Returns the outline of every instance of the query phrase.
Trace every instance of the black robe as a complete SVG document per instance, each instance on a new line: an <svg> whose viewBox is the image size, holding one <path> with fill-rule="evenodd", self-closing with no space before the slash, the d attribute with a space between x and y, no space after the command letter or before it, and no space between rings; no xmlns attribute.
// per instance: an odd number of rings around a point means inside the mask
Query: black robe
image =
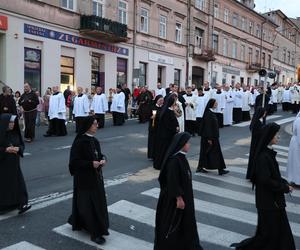
<svg viewBox="0 0 300 250"><path fill-rule="evenodd" d="M280 172L278 164L276 160L276 152L268 148L267 148L261 152L257 159L256 163L255 174L256 178L255 183L256 188L255 192L256 200L256 205L258 213L258 223L255 236L233 245L237 250L295 250L295 244L285 209L286 204L284 194L289 192L288 182L282 178Z"/></svg>
<svg viewBox="0 0 300 250"><path fill-rule="evenodd" d="M168 148L172 140L174 135L177 133L177 129L179 126L178 121L173 110L167 109L163 115L161 115L160 119L158 124L157 139L155 142L155 148L154 155L155 153L154 164L154 168L157 169L161 169L161 165L162 163Z"/></svg>
<svg viewBox="0 0 300 250"><path fill-rule="evenodd" d="M106 198L105 193L103 177L101 168L97 171L93 166L93 161L104 159L104 155L102 155L99 142L96 138L85 135L78 135L73 144L71 149L69 167L71 175L73 175L74 179L73 202L72 214L69 220L73 230L79 230L84 229L90 233L91 237L97 237L109 234L108 230L109 224Z"/></svg>
<svg viewBox="0 0 300 250"><path fill-rule="evenodd" d="M250 179L251 172L253 168L254 161L253 157L254 158L255 149L261 135L261 130L263 126L263 123L259 120L253 124L253 125L251 129L251 142L249 155L248 166L246 175L246 179Z"/></svg>
<svg viewBox="0 0 300 250"><path fill-rule="evenodd" d="M16 115L17 113L16 103L13 96L12 95L8 95L0 94L0 114L5 113L13 114Z"/></svg>
<svg viewBox="0 0 300 250"><path fill-rule="evenodd" d="M194 201L192 185L192 176L189 164L184 154L179 153L169 159L165 166L164 173L160 182L161 189L157 206L155 233L155 241L154 250L203 250L200 245L195 216ZM185 203L185 208L182 210L176 208L176 197L182 196Z"/></svg>
<svg viewBox="0 0 300 250"><path fill-rule="evenodd" d="M16 125L14 130L6 132L4 136L0 138L0 203L0 211L3 212L11 210L20 208L28 203L28 195L23 175L20 166L20 157L23 157L24 145L18 125ZM6 148L12 145L20 148L18 154L9 153L5 152ZM4 121L0 121L1 125L1 129L7 129L8 121L6 123L7 125L2 126Z"/></svg>
<svg viewBox="0 0 300 250"><path fill-rule="evenodd" d="M146 92L140 94L138 98L138 103L139 107L138 110L139 122L142 123L148 122L152 114L151 113L151 105L153 97L150 91L146 91Z"/></svg>
<svg viewBox="0 0 300 250"><path fill-rule="evenodd" d="M200 153L199 157L198 168L215 169L225 169L226 167L221 148L219 141L219 131L218 120L215 113L209 109L204 115L201 129L201 142ZM208 144L208 140L212 140L212 145Z"/></svg>
<svg viewBox="0 0 300 250"><path fill-rule="evenodd" d="M152 111L155 110L156 110L156 115L154 119L150 118L148 130L148 146L147 155L148 159L153 159L155 158L155 154L154 154L157 137L159 118L161 109L162 108L155 105L152 106Z"/></svg>

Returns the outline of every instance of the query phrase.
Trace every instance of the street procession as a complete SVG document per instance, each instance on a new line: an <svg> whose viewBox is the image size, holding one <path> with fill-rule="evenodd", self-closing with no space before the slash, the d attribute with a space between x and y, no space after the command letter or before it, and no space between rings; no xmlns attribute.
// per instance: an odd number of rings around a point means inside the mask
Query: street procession
<svg viewBox="0 0 300 250"><path fill-rule="evenodd" d="M299 8L295 0L289 5L283 1L261 0L185 0L87 0L7 0L0 3L0 250L102 249L108 250L300 250L300 26Z"/></svg>

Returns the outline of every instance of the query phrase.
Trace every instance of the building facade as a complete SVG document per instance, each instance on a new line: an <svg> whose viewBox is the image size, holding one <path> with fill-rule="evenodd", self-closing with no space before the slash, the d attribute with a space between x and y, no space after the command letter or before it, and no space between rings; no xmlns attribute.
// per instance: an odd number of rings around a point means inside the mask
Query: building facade
<svg viewBox="0 0 300 250"><path fill-rule="evenodd" d="M34 88L44 92L49 86L60 85L62 90L68 86L74 89L78 86L86 87L101 86L108 92L109 88L115 88L117 84L127 83L129 87L147 85L153 90L159 81L165 87L174 82L182 87L194 83L199 86L205 81L210 81L213 85L217 83L242 83L251 85L259 83L258 70L262 68L280 71L279 82L296 80L296 71L298 46L295 51L294 62L292 55L293 37L287 38L280 31L280 24L268 16L260 14L253 10L254 6L253 0L237 1L233 0L110 0L7 0L0 2L0 81L12 87L14 91L21 90L25 81L30 82ZM276 48L287 42L286 58L291 51L289 63L284 63L279 58L283 52ZM293 25L289 22L283 25ZM277 13L278 17L284 13Z"/></svg>

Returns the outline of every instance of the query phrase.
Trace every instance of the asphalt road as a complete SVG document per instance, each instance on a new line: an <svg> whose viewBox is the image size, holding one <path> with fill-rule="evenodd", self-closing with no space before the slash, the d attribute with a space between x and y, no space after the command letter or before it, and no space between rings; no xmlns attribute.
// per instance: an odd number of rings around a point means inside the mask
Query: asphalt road
<svg viewBox="0 0 300 250"><path fill-rule="evenodd" d="M86 234L72 232L66 222L71 210L72 184L72 179L68 171L68 161L71 144L75 136L74 124L68 124L68 136L47 138L42 137L46 130L46 126L37 128L37 137L34 143L26 144L26 155L21 163L30 197L33 204L33 209L22 216L16 216L15 212L0 217L0 248L11 246L9 249L38 249L95 249L95 245L91 244ZM154 219L159 185L157 181L158 172L152 168L152 162L146 158L147 136L147 124L140 124L135 120L127 121L123 127L113 127L110 120L106 120L106 128L98 131L97 136L101 144L103 153L107 155L108 162L104 169L104 174L109 208L111 236L107 237L107 242L101 249L108 250L112 249L133 250L153 249L154 227ZM220 177L214 172L204 175L193 175L193 181L197 221L200 238L204 249L215 250L229 249L230 243L254 234L256 222L256 211L254 203L254 194L249 183L244 179L249 149L250 135L248 123L221 129L221 143L227 166L230 171L228 176ZM278 151L279 160L284 176L290 136L289 132L293 115L279 112L268 120L282 123L281 136ZM298 249L300 246L300 191L295 191L292 198L287 196L289 215ZM191 149L188 155L191 167L195 169L199 155L200 137L192 137L191 142Z"/></svg>

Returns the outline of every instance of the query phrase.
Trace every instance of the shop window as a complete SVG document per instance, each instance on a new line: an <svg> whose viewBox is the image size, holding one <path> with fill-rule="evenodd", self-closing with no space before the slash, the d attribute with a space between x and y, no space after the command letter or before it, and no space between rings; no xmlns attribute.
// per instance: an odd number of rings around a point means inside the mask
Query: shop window
<svg viewBox="0 0 300 250"><path fill-rule="evenodd" d="M174 72L174 84L178 85L179 86L180 86L181 74L181 70L179 69L175 69Z"/></svg>
<svg viewBox="0 0 300 250"><path fill-rule="evenodd" d="M93 55L91 58L91 64L92 68L91 77L91 85L95 87L100 86L105 92L105 73L103 72L101 72L101 56L97 56Z"/></svg>
<svg viewBox="0 0 300 250"><path fill-rule="evenodd" d="M126 83L127 85L127 59L119 58L117 58L117 84L119 84L121 85Z"/></svg>
<svg viewBox="0 0 300 250"><path fill-rule="evenodd" d="M41 89L41 50L28 48L24 48L24 78L25 82L29 82L34 90L36 90L40 91Z"/></svg>
<svg viewBox="0 0 300 250"><path fill-rule="evenodd" d="M227 83L227 74L225 73L223 73L222 78L222 83L223 85Z"/></svg>
<svg viewBox="0 0 300 250"><path fill-rule="evenodd" d="M61 84L65 85L74 86L74 59L73 57L61 56Z"/></svg>
<svg viewBox="0 0 300 250"><path fill-rule="evenodd" d="M139 65L139 86L143 86L147 85L147 64L145 63L140 62Z"/></svg>
<svg viewBox="0 0 300 250"><path fill-rule="evenodd" d="M157 77L157 82L159 82L163 85L161 86L164 86L163 76L164 72L164 67L160 66L158 66Z"/></svg>

